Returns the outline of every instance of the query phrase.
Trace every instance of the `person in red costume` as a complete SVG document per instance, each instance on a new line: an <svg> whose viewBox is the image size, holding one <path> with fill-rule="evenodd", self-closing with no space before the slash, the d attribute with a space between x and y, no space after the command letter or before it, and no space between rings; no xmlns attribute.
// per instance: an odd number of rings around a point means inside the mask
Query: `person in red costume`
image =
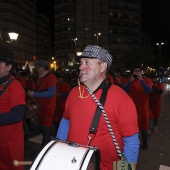
<svg viewBox="0 0 170 170"><path fill-rule="evenodd" d="M65 104L67 98L70 91L70 89L69 85L66 81L66 76L61 74L57 75L56 74L57 80L56 95L56 109L54 117L55 131L55 135L58 129L59 125L59 124L62 118L64 112Z"/></svg>
<svg viewBox="0 0 170 170"><path fill-rule="evenodd" d="M128 93L133 100L135 104L137 109L138 119L138 123L141 134L141 138L142 142L141 147L143 150L147 150L148 148L147 135L148 131L149 119L149 96L152 92L152 83L150 79L143 75L143 67L142 69L141 65L135 65L137 66L133 67L132 72L133 73L131 77L128 81L126 85L124 86L124 90Z"/></svg>
<svg viewBox="0 0 170 170"><path fill-rule="evenodd" d="M86 87L95 95L98 100L99 100L103 91L107 89L108 86L107 73L112 63L112 56L108 52L108 51L96 45L88 45L84 50L81 56L79 56L80 60L80 64L79 68L80 72L80 81L79 85L73 88L70 93L66 101L65 110L56 137L63 140L67 140L73 142L84 145L87 145L89 141L88 135L90 126L97 107L97 105L87 90ZM112 84L108 91L104 107L105 110L118 143L121 150L124 154L128 161L132 163L133 165L137 163L139 145L138 132L137 115L135 106L131 98L120 88ZM96 135L90 142L90 146L95 146L99 148L100 154L100 170L109 170L113 169L113 162L117 161L120 159L116 150L114 143L110 134L105 120L103 115L101 115Z"/></svg>
<svg viewBox="0 0 170 170"><path fill-rule="evenodd" d="M112 76L108 73L107 76L108 82L112 83L113 84L114 84L114 80Z"/></svg>
<svg viewBox="0 0 170 170"><path fill-rule="evenodd" d="M118 69L116 69L114 75L114 84L122 88L123 88L127 81L121 74L121 71Z"/></svg>
<svg viewBox="0 0 170 170"><path fill-rule="evenodd" d="M27 69L27 70L22 71L21 74L21 78L22 76L25 82L25 88L26 94L28 90L35 90L35 84L31 77L31 71ZM26 140L28 139L30 135L31 125L31 117L28 116L31 116L26 113L28 112L26 112L24 125L25 139ZM28 100L32 98L27 95L26 96L26 103L28 106Z"/></svg>
<svg viewBox="0 0 170 170"><path fill-rule="evenodd" d="M23 161L24 159L24 140L23 121L25 113L25 92L22 86L15 78L10 72L14 63L13 59L13 55L12 52L7 49L3 48L0 48L0 169L3 170L24 170L23 166L16 167L12 164L14 160ZM7 86L5 85L7 85L10 80L12 82ZM3 88L6 86L6 89Z"/></svg>
<svg viewBox="0 0 170 170"><path fill-rule="evenodd" d="M51 139L52 137L52 128L53 118L55 113L56 103L56 83L57 81L55 75L51 73L51 72L49 69L49 63L45 60L40 60L35 63L35 67L39 75L38 79L36 83L36 87L34 91L30 90L27 91L27 93L30 97L34 97L42 107L40 111L37 116L39 125L40 125L42 134L43 135L41 147L43 148Z"/></svg>
<svg viewBox="0 0 170 170"><path fill-rule="evenodd" d="M163 92L163 84L159 81L157 76L153 76L152 79L151 77L153 85L152 86L153 90L150 96L148 97L150 97L149 101L150 113L150 120L151 118L150 122L153 118L153 130L156 132L158 132L157 126L159 117L160 117L161 107L161 99Z"/></svg>
<svg viewBox="0 0 170 170"><path fill-rule="evenodd" d="M26 84L25 80L21 75L22 72L21 71L17 73L16 79L20 82L24 89L25 89Z"/></svg>
<svg viewBox="0 0 170 170"><path fill-rule="evenodd" d="M16 66L15 68L12 68L12 72L13 76L15 76L16 79L20 82L24 89L25 89L25 81L23 77L22 78L21 73L24 71L20 69L21 70L17 70ZM16 65L16 64L15 63L15 65Z"/></svg>
<svg viewBox="0 0 170 170"><path fill-rule="evenodd" d="M25 89L26 91L30 90L34 90L35 88L35 84L31 76L31 72L27 70L25 72L24 70L21 74L22 78L23 77L25 81Z"/></svg>

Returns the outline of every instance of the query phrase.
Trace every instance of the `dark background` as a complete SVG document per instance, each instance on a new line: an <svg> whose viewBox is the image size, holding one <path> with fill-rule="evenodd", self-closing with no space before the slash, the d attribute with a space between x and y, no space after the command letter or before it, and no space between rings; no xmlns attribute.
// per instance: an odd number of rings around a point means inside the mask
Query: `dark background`
<svg viewBox="0 0 170 170"><path fill-rule="evenodd" d="M158 46L156 46L156 43L164 42L165 43L162 47L161 52L164 55L170 55L170 7L170 1L168 0L142 0L142 11L141 21L142 31L146 34L151 37L151 42L155 52L158 52ZM39 0L37 4L37 6L38 12L45 13L50 19L52 30L54 30L54 18L53 14L54 10L54 0ZM51 36L53 42L52 46L54 46L54 37L53 32Z"/></svg>
<svg viewBox="0 0 170 170"><path fill-rule="evenodd" d="M42 13L48 16L50 20L51 32L51 47L54 48L54 37L55 39L54 32L54 28L55 30L54 25L54 4L55 0L38 0L37 3L37 11L40 13Z"/></svg>
<svg viewBox="0 0 170 170"><path fill-rule="evenodd" d="M158 49L158 46L156 46L156 43L164 42L165 43L162 47L161 49L161 53L165 55L169 55L170 53L169 49L170 45L170 1L168 0L142 0L142 31L144 32L151 37L151 40L153 47Z"/></svg>

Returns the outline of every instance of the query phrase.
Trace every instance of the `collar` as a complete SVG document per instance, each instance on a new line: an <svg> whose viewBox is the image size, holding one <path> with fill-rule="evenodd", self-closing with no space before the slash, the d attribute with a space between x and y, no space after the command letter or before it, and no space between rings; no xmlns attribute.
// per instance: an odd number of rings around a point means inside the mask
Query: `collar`
<svg viewBox="0 0 170 170"><path fill-rule="evenodd" d="M95 91L92 93L95 93L100 89L106 90L107 88L108 82L107 78L105 78Z"/></svg>
<svg viewBox="0 0 170 170"><path fill-rule="evenodd" d="M8 82L8 80L11 76L10 72L9 74L1 78L0 79L0 84L2 84L6 82L7 80Z"/></svg>
<svg viewBox="0 0 170 170"><path fill-rule="evenodd" d="M40 77L44 77L48 72L47 70L45 73L39 76Z"/></svg>

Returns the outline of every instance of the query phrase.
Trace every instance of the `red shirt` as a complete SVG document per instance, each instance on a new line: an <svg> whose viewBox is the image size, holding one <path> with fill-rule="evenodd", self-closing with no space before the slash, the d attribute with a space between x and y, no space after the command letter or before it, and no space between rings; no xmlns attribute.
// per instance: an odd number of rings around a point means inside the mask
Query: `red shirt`
<svg viewBox="0 0 170 170"><path fill-rule="evenodd" d="M144 90L144 89L141 84L139 80L134 80L132 83L132 84L128 93L131 97L133 100L135 104L137 109L138 119L139 128L145 130L149 129L148 128L149 122L149 96ZM152 82L149 78L146 78L142 80L145 81L148 86L152 88Z"/></svg>
<svg viewBox="0 0 170 170"><path fill-rule="evenodd" d="M26 89L33 90L35 89L35 84L33 80L31 79L27 79L29 80L25 81L25 89L28 90Z"/></svg>
<svg viewBox="0 0 170 170"><path fill-rule="evenodd" d="M111 83L114 84L114 80L112 76L109 74L107 74L108 83L109 82Z"/></svg>
<svg viewBox="0 0 170 170"><path fill-rule="evenodd" d="M23 166L21 166L17 168L13 166L13 160L18 160L23 161L24 157L24 140L23 123L21 120L20 122L8 125L2 126L0 126L0 169L5 170L23 170ZM0 114L7 112L9 112L14 106L25 104L25 92L23 88L19 82L17 81L12 81L7 88L5 92L0 98ZM11 78L15 77L11 76Z"/></svg>
<svg viewBox="0 0 170 170"><path fill-rule="evenodd" d="M40 124L47 127L51 127L53 121L54 113L55 115L56 101L56 93L51 97L46 97L40 98L36 98L39 103L40 104L42 108L38 114L38 120L39 124ZM49 73L49 74L43 81L38 90L38 92L44 91L53 86L57 87L56 86L56 82L57 82L55 75L51 73ZM39 77L37 81L37 85L38 87L38 83L39 85L43 78L44 77Z"/></svg>
<svg viewBox="0 0 170 170"><path fill-rule="evenodd" d="M104 107L109 120L115 135L118 143L121 150L123 149L123 141L122 136L130 136L138 132L137 115L135 106L131 98L120 88L114 85L112 85L109 89ZM70 124L68 137L68 141L70 141L85 145L87 145L88 140L87 136L97 105L95 102L85 89L84 92L85 99L79 99L79 92L78 87L73 88L68 97L66 102L65 111L63 117L70 120ZM95 138L91 141L90 145L98 147L100 151L101 159L100 170L109 170L113 169L113 161L119 160L117 152L104 118L102 114L101 116L97 132ZM103 89L99 89L94 95L99 99L101 95ZM83 88L81 84L81 89Z"/></svg>
<svg viewBox="0 0 170 170"><path fill-rule="evenodd" d="M54 118L54 122L60 122L64 112L65 104L67 97L65 96L66 97L62 97L62 95L68 95L70 91L70 89L69 85L65 82L61 84L57 84L56 93L57 93L56 98L56 110Z"/></svg>
<svg viewBox="0 0 170 170"><path fill-rule="evenodd" d="M149 102L150 112L150 116L151 118L155 118L158 119L160 115L161 107L161 95L163 95L159 93L153 89L153 90L150 96L149 97ZM163 84L161 83L157 83L153 85L155 86L155 87L160 89L163 90Z"/></svg>
<svg viewBox="0 0 170 170"><path fill-rule="evenodd" d="M119 79L122 84L124 85L128 82L127 81L124 77L120 77ZM114 84L119 86L120 85L119 82L115 81Z"/></svg>
<svg viewBox="0 0 170 170"><path fill-rule="evenodd" d="M15 78L20 82L24 89L25 87L25 81L23 77L19 76Z"/></svg>
<svg viewBox="0 0 170 170"><path fill-rule="evenodd" d="M33 80L31 79L27 79L29 80L25 81L25 88L26 92L28 90L34 90L35 88L35 84ZM26 95L26 101L31 98L30 96Z"/></svg>

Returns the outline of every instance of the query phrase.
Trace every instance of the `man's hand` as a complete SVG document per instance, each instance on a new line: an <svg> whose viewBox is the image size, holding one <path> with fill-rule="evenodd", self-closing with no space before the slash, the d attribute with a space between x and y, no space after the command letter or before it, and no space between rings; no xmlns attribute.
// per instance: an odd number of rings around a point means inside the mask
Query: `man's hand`
<svg viewBox="0 0 170 170"><path fill-rule="evenodd" d="M33 97L34 97L34 91L30 90L28 90L27 93L28 96Z"/></svg>
<svg viewBox="0 0 170 170"><path fill-rule="evenodd" d="M142 80L143 78L142 79L142 74L137 74L137 76L138 80Z"/></svg>
<svg viewBox="0 0 170 170"><path fill-rule="evenodd" d="M133 82L135 79L134 75L132 75L130 79L130 82Z"/></svg>

